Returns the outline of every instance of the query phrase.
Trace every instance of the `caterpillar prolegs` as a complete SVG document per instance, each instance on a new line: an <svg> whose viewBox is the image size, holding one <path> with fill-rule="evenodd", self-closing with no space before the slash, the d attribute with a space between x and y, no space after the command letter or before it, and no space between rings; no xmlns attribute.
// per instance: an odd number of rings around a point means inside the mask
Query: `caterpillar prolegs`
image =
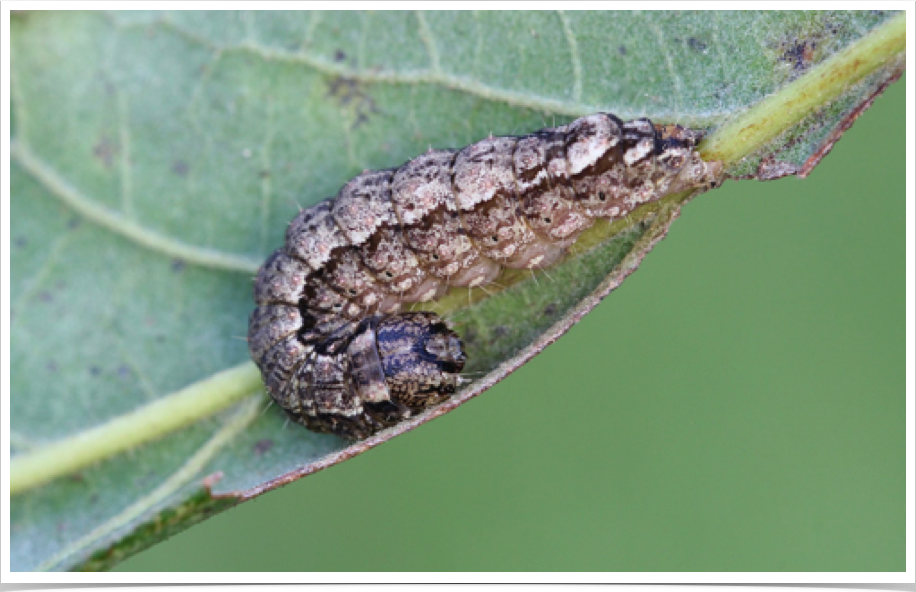
<svg viewBox="0 0 916 592"><path fill-rule="evenodd" d="M484 286L495 280L502 268L544 268L556 263L583 232L599 218L619 219L639 206L688 189L716 184L722 171L720 163L703 161L694 148L701 134L678 126L654 126L647 118L624 122L612 115L600 113L520 137L490 137L459 150L432 150L394 169L364 172L345 184L337 195L299 213L288 226L285 245L273 253L259 270L253 292L258 306L250 318L248 341L252 357L260 369L271 397L296 421L315 431L331 432L350 439L361 439L444 400L456 390L466 357L460 338L434 313L400 313L403 304L435 300L453 286Z"/></svg>

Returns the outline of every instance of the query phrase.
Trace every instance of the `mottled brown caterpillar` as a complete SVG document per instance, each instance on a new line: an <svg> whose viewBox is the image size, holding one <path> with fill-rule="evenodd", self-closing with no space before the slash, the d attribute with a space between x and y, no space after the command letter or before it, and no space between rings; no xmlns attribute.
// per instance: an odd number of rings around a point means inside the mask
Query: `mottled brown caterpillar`
<svg viewBox="0 0 916 592"><path fill-rule="evenodd" d="M704 162L694 149L701 134L676 126L654 126L647 118L624 122L609 114L596 114L522 137L490 137L458 151L433 149L395 169L365 172L346 183L337 196L300 212L289 225L285 245L270 256L258 273L253 294L258 305L250 318L249 347L273 399L296 421L315 431L335 433L349 439L363 438L444 400L456 390L466 357L460 340L435 313L399 313L405 303L436 300L451 286L483 286L495 280L502 268L544 268L557 262L579 235L599 218L619 219L638 207L669 194L716 183L722 166Z"/></svg>

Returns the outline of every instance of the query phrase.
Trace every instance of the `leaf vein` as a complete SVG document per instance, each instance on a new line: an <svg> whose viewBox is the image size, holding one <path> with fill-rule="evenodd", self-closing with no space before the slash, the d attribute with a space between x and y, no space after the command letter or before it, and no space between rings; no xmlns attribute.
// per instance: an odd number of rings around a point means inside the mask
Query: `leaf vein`
<svg viewBox="0 0 916 592"><path fill-rule="evenodd" d="M261 176L261 251L267 251L268 227L272 198L271 147L275 133L275 111L274 102L269 96L266 100L266 109L267 113L265 135L261 151L261 163L262 167Z"/></svg>
<svg viewBox="0 0 916 592"><path fill-rule="evenodd" d="M11 144L10 154L12 159L25 169L55 197L89 220L144 247L167 256L181 259L190 264L248 274L255 274L261 262L247 257L189 244L147 228L115 211L105 208L81 193L64 179L53 169L25 145L14 140Z"/></svg>
<svg viewBox="0 0 916 592"><path fill-rule="evenodd" d="M570 58L573 74L573 87L572 100L577 103L581 102L583 79L582 69L577 40L573 31L568 17L564 11L558 11L558 15L561 21L563 29L570 52Z"/></svg>
<svg viewBox="0 0 916 592"><path fill-rule="evenodd" d="M249 44L230 49L225 51L249 51L269 61L273 60L304 64L323 74L340 77L359 82L415 85L428 84L516 107L570 116L579 116L600 111L607 106L561 100L531 93L515 91L483 84L475 79L442 72L437 73L430 70L418 70L398 72L381 70L364 70L352 68L344 64L331 62L324 58L303 52L293 53L278 51ZM696 112L679 120L686 125L702 126L714 122L728 112ZM679 112L658 112L653 116L661 122L680 116ZM615 114L624 119L637 117L641 114L618 108Z"/></svg>
<svg viewBox="0 0 916 592"><path fill-rule="evenodd" d="M297 63L307 66L320 73L364 83L413 85L426 84L505 104L516 107L575 117L606 110L609 105L584 103L553 98L524 91L520 92L489 85L470 77L461 76L431 69L398 71L353 67L341 62L335 62L306 51L290 52L262 46L253 41L246 41L233 46L222 46L184 29L178 24L166 18L161 18L154 23L173 30L188 40L213 49L225 52L249 52L267 61ZM676 120L685 125L701 127L714 123L730 111L700 111L684 116L676 109L672 111L653 111L654 118L661 122ZM640 117L644 112L617 108L614 113L624 119ZM122 27L139 26L131 24Z"/></svg>
<svg viewBox="0 0 916 592"><path fill-rule="evenodd" d="M414 11L419 25L419 35L426 48L430 63L430 71L436 74L441 74L441 68L439 52L432 33L423 11Z"/></svg>
<svg viewBox="0 0 916 592"><path fill-rule="evenodd" d="M659 45L659 51L664 56L667 68L674 85L673 91L674 105L674 116L673 121L677 123L681 123L680 116L681 111L680 105L683 94L683 82L674 65L672 59L672 53L665 43L664 34L660 27L654 19L650 18L648 20L649 26L654 32Z"/></svg>
<svg viewBox="0 0 916 592"><path fill-rule="evenodd" d="M121 197L124 211L127 217L134 219L135 215L133 200L131 154L131 137L129 125L129 107L128 100L123 92L117 91L118 120L120 147L120 163Z"/></svg>
<svg viewBox="0 0 916 592"><path fill-rule="evenodd" d="M222 50L216 48L207 64L203 67L203 71L194 88L191 93L185 113L188 118L192 123L197 131L203 133L204 130L197 115L195 108L203 92L210 80L214 71L222 58Z"/></svg>
<svg viewBox="0 0 916 592"><path fill-rule="evenodd" d="M303 41L300 47L307 47L311 45L315 31L322 19L322 12L318 11L312 11L310 14L310 18L306 29L306 33Z"/></svg>
<svg viewBox="0 0 916 592"><path fill-rule="evenodd" d="M252 11L241 11L240 14L241 20L245 33L245 39L254 41L257 37L255 30L254 24L252 20Z"/></svg>
<svg viewBox="0 0 916 592"><path fill-rule="evenodd" d="M10 63L10 87L11 105L16 107L11 113L14 117L17 133L21 137L28 138L28 116L26 106L27 104L23 95L20 78L17 75L16 60L11 58Z"/></svg>
<svg viewBox="0 0 916 592"><path fill-rule="evenodd" d="M365 47L367 35L370 27L368 26L370 15L365 12L360 12L360 18L361 26L357 43L357 64L361 67L368 67L365 54Z"/></svg>
<svg viewBox="0 0 916 592"><path fill-rule="evenodd" d="M123 339L118 334L119 349L124 361L136 376L141 389L150 401L155 400L159 395L146 374L133 356L129 352Z"/></svg>
<svg viewBox="0 0 916 592"><path fill-rule="evenodd" d="M34 295L48 277L51 271L59 260L66 247L72 240L78 229L73 229L58 237L52 245L46 258L42 263L39 269L31 275L30 279L26 281L27 286L11 308L16 314L12 321L22 316L25 306L32 301Z"/></svg>
<svg viewBox="0 0 916 592"><path fill-rule="evenodd" d="M730 63L726 58L724 41L720 37L720 31L724 30L722 23L722 15L718 11L712 14L718 22L718 26L712 28L713 42L715 48L717 57L724 75L724 80L729 81L735 80ZM720 108L723 108L724 97L719 99Z"/></svg>

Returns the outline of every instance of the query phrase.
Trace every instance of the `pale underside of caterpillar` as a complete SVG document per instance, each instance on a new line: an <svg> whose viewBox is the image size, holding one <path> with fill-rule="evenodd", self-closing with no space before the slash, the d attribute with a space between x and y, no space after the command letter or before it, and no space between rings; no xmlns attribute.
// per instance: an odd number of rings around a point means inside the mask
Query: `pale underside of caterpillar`
<svg viewBox="0 0 916 592"><path fill-rule="evenodd" d="M438 299L451 286L483 286L494 281L503 268L545 268L559 261L581 233L599 219L621 219L637 207L676 192L717 184L722 164L703 161L694 148L701 134L676 126L654 126L647 118L625 122L603 112L520 137L490 137L458 151L433 149L395 169L364 172L345 184L338 195L300 212L288 226L285 245L272 254L258 272L254 292L257 307L250 319L248 345L273 400L294 420L315 431L335 433L349 439L361 439L448 398L459 386L466 355L459 337L434 313L400 313L402 305Z"/></svg>

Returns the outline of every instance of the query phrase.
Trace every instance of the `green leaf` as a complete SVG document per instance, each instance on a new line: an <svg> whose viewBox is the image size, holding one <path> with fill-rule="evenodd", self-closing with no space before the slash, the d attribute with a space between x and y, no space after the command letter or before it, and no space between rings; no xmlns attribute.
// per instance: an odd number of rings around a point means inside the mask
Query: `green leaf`
<svg viewBox="0 0 916 592"><path fill-rule="evenodd" d="M222 508L357 454L461 404L521 365L566 330L629 274L667 230L687 196L675 196L638 212L628 221L596 226L565 262L540 277L511 272L499 280L505 289L452 293L436 306L458 324L471 360L469 370L485 375L442 407L357 445L289 426L264 397L244 341L251 304L250 277L264 256L281 243L286 224L297 210L335 193L346 180L363 169L393 167L429 147L463 147L489 134L518 134L600 110L711 130L704 155L725 161L729 175L768 178L794 172L805 174L874 96L903 70L904 16L881 13L385 13L27 13L13 16L11 29L12 165L11 532L11 569L101 569Z"/></svg>

